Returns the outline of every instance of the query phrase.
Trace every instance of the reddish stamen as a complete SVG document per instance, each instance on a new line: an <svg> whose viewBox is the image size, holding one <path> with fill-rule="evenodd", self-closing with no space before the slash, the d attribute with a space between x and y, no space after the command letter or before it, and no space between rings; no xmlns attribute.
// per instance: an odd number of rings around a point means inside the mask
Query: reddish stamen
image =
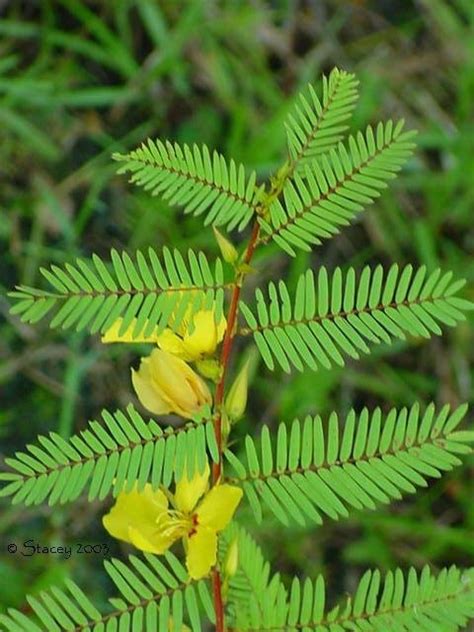
<svg viewBox="0 0 474 632"><path fill-rule="evenodd" d="M197 532L198 518L197 514L194 514L192 517L192 522L193 526L191 530L190 531L189 530L188 537L192 537Z"/></svg>

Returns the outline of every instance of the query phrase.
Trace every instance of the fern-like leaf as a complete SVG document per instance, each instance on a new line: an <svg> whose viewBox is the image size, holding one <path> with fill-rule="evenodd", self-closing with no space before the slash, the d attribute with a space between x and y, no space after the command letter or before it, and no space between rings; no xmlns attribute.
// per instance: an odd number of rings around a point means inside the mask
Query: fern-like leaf
<svg viewBox="0 0 474 632"><path fill-rule="evenodd" d="M474 442L474 432L455 430L468 409L465 405L451 412L448 404L437 412L432 403L421 417L418 405L400 410L392 409L385 417L378 408L370 414L366 408L358 415L352 410L342 425L334 412L325 426L320 416L293 421L290 430L281 422L275 441L266 426L262 430L258 450L253 437L245 436L246 464L228 449L225 455L237 478L227 479L242 486L257 521L262 519L262 503L268 507L283 524L288 525L290 519L300 523L322 523L322 513L335 520L349 515L347 507L375 509L377 502L388 503L393 499L400 499L403 493L415 493L417 486L427 486L427 477L439 477L441 473L461 464L456 454L472 453L469 442Z"/></svg>
<svg viewBox="0 0 474 632"><path fill-rule="evenodd" d="M354 137L349 137L348 149L341 143L327 153L305 165L304 172L295 174L283 186L283 204L277 197L270 206L270 224L262 216L258 219L265 234L261 241L265 243L272 239L291 256L296 256L295 247L309 252L312 245L320 244L322 239L329 238L338 233L341 226L348 225L355 216L380 195L379 191L387 186L386 182L393 178L410 155L414 146L411 140L415 132L403 132L403 120L394 126L391 121L384 125L380 122L375 131L368 125L365 136L360 132Z"/></svg>
<svg viewBox="0 0 474 632"><path fill-rule="evenodd" d="M407 334L427 338L434 334L442 334L438 323L452 326L465 319L463 311L474 309L474 304L455 295L464 284L463 280L452 281L452 272L441 274L439 269L428 275L423 265L414 273L412 265L408 265L401 270L395 263L385 275L382 266L364 269L358 281L351 267L345 274L337 267L330 280L324 266L320 269L316 283L311 269L299 277L295 297L291 298L284 282L268 284L268 302L260 289L256 291L256 308L254 312L242 301L240 307L249 327L239 330L242 335L252 335L268 368L273 371L276 362L287 373L294 367L301 371L306 367L316 370L320 367L329 368L335 364L343 366L345 354L358 360L360 352L370 353L369 343L391 343L393 338L405 339Z"/></svg>
<svg viewBox="0 0 474 632"><path fill-rule="evenodd" d="M344 123L350 118L357 100L357 89L358 81L353 74L334 68L327 78L323 74L322 85L322 99L320 100L312 86L308 85L308 95L299 94L299 102L295 107L293 113L289 115L286 124L291 169L301 169L307 161L327 152L342 139L347 127Z"/></svg>
<svg viewBox="0 0 474 632"><path fill-rule="evenodd" d="M8 632L56 632L60 630L84 630L99 629L93 626L102 621L102 615L78 586L68 578L65 582L67 590L54 587L47 591L42 591L36 596L26 596L28 604L36 618L36 622L22 612L13 608L8 608L7 614L0 614L0 622L2 629Z"/></svg>
<svg viewBox="0 0 474 632"><path fill-rule="evenodd" d="M474 569L462 572L454 566L443 570L435 577L426 565L419 574L411 567L405 576L400 568L389 572L382 579L379 571L367 571L361 579L353 596L346 598L342 604L329 610L326 604L326 591L324 579L321 575L313 582L309 579L302 581L295 576L288 593L279 578L270 583L263 595L255 595L253 599L263 604L264 608L238 609L240 619L236 628L242 631L279 632L301 629L311 632L341 632L345 630L358 630L366 632L422 632L430 630L438 632L455 632L463 628L474 615Z"/></svg>
<svg viewBox="0 0 474 632"><path fill-rule="evenodd" d="M0 473L0 479L7 483L0 491L0 496L12 496L12 503L39 504L48 499L49 505L74 501L88 487L90 500L97 498L102 499L112 490L115 496L122 490L129 491L136 485L140 491L148 481L156 489L161 485L168 487L173 477L178 481L185 472L190 479L196 471L204 471L208 451L214 461L218 461L218 452L212 422L191 422L180 428L169 427L163 431L154 420L146 422L130 404L127 409L127 415L120 411L113 414L106 411L102 413L104 425L96 421L89 422L89 427L66 441L56 433L38 437L38 444L28 445L26 452L17 452L14 458L6 458L6 463L14 471Z"/></svg>
<svg viewBox="0 0 474 632"><path fill-rule="evenodd" d="M114 611L102 615L84 594L80 588L67 579L67 592L56 587L40 593L39 597L26 597L37 621L12 608L8 609L8 614L0 614L0 623L7 632L60 632L64 630L91 632L102 632L106 630L137 632L160 630L182 632L183 622L187 623L193 632L201 632L202 611L214 622L214 611L207 580L192 581L181 562L172 553L166 552L164 559L148 554L142 557L130 556L128 565L117 559L105 560L105 569L119 592L119 597L109 599Z"/></svg>
<svg viewBox="0 0 474 632"><path fill-rule="evenodd" d="M224 532L221 541L221 565L222 569L229 544L236 538L238 549L238 566L235 574L228 579L227 599L228 607L226 618L229 628L234 628L242 618L241 614L242 610L248 611L249 607L254 607L253 601L256 596L265 594L270 578L270 564L265 559L260 548L252 537L247 533L245 529L235 523L231 524ZM262 607L257 601L257 607Z"/></svg>
<svg viewBox="0 0 474 632"><path fill-rule="evenodd" d="M218 257L212 270L203 252L196 254L189 249L187 262L176 248L173 252L165 247L161 261L154 249L149 248L147 257L137 250L135 262L126 252L111 251L112 272L96 254L88 261L77 258L76 265L65 264L64 269L54 265L49 270L42 268L42 273L55 291L50 292L24 286L20 286L8 295L17 300L10 313L21 315L23 322L36 323L52 310L57 310L49 326L66 329L75 326L76 331L87 329L92 333L107 331L118 318L123 318L120 333L124 333L136 318L133 336L143 335L148 336L167 327L178 329L187 311L192 315L199 309L209 309L212 305L216 311L216 319L220 319L223 309L225 283L222 262Z"/></svg>
<svg viewBox="0 0 474 632"><path fill-rule="evenodd" d="M256 176L254 171L247 179L243 165L236 165L232 159L228 165L222 155L214 151L211 155L205 144L201 149L195 145L190 149L186 144L182 148L176 143L149 140L137 149L126 155L114 154L114 159L125 163L119 168L118 173L131 172L131 181L149 191L154 195L160 195L172 205L184 206L184 212L198 216L206 212L205 225L226 226L229 231L235 228L242 230L256 212L260 193L255 185Z"/></svg>

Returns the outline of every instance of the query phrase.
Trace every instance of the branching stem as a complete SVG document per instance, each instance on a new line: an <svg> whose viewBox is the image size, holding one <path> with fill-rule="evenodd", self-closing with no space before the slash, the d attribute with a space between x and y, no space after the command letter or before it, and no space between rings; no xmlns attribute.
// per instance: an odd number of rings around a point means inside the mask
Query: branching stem
<svg viewBox="0 0 474 632"><path fill-rule="evenodd" d="M225 380L235 332L238 313L238 306L242 284L245 273L237 273L227 317L227 326L223 342L220 361L221 367L221 376L216 388L215 399L215 406L217 413L214 422L214 428L219 454L219 459L217 463L213 463L212 470L212 484L215 485L221 477L222 469L222 407L225 389ZM220 572L217 566L213 570L212 576L214 603L216 618L216 632L224 632L224 609L222 595ZM244 256L243 263L248 265L252 259L261 227L256 219Z"/></svg>

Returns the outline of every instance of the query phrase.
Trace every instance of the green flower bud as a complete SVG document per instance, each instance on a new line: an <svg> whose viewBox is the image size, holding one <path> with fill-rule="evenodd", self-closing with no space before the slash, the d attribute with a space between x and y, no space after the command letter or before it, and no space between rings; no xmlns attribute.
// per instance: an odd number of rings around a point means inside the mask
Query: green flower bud
<svg viewBox="0 0 474 632"><path fill-rule="evenodd" d="M211 358L205 358L196 361L195 364L196 368L200 374L206 378L210 379L216 383L220 380L222 370L219 361L215 359Z"/></svg>
<svg viewBox="0 0 474 632"><path fill-rule="evenodd" d="M228 548L226 556L224 565L224 569L225 577L228 578L234 576L237 571L238 567L238 539L236 535L232 541Z"/></svg>
<svg viewBox="0 0 474 632"><path fill-rule="evenodd" d="M224 260L229 263L234 264L238 257L238 252L231 242L220 233L217 228L213 227L215 237L220 250Z"/></svg>
<svg viewBox="0 0 474 632"><path fill-rule="evenodd" d="M249 359L247 360L237 376L233 384L230 389L225 402L225 409L231 422L236 421L242 416L245 411L247 402L248 382Z"/></svg>
<svg viewBox="0 0 474 632"><path fill-rule="evenodd" d="M227 442L230 432L231 428L231 424L226 411L224 407L221 412L221 423L222 441L224 446L228 445L227 444Z"/></svg>

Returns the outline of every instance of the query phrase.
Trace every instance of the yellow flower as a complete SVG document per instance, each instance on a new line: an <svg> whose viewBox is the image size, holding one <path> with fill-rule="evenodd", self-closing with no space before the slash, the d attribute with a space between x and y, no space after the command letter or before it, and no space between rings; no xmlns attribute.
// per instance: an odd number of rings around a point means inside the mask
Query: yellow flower
<svg viewBox="0 0 474 632"><path fill-rule="evenodd" d="M184 361L165 351L156 348L149 356L141 359L141 363L138 371L132 370L132 382L141 404L151 412L158 415L174 412L185 418L191 418L203 405L212 403L212 397L207 385L198 374L193 371Z"/></svg>
<svg viewBox="0 0 474 632"><path fill-rule="evenodd" d="M103 525L112 536L130 543L140 550L156 554L162 554L178 539L183 538L186 552L186 563L190 576L194 579L199 579L207 575L216 562L217 544L217 533L228 525L242 497L242 489L226 484L213 486L208 492L209 468L207 464L204 473L198 474L190 481L185 475L176 486L171 509L165 494L160 490L152 491L151 485L147 484L142 492L120 493L114 506L103 518Z"/></svg>
<svg viewBox="0 0 474 632"><path fill-rule="evenodd" d="M158 336L157 343L161 349L169 352L186 361L195 361L200 359L204 356L213 354L217 346L224 336L226 328L226 321L223 316L218 324L215 323L215 316L213 310L201 310L196 313L192 319L194 329L192 329L189 319L184 319L178 333L174 333L171 329L165 329L162 334Z"/></svg>
<svg viewBox="0 0 474 632"><path fill-rule="evenodd" d="M119 335L122 319L118 319L102 337L102 343L109 343L119 342L128 343L155 343L163 350L169 352L185 361L196 361L207 355L212 355L224 336L226 328L226 320L223 316L219 323L215 323L214 310L200 310L191 318L189 309L176 333L168 327L160 334L155 332L148 336L143 336L147 326L147 322L142 330L134 339L132 335L136 322L135 318L123 334Z"/></svg>

